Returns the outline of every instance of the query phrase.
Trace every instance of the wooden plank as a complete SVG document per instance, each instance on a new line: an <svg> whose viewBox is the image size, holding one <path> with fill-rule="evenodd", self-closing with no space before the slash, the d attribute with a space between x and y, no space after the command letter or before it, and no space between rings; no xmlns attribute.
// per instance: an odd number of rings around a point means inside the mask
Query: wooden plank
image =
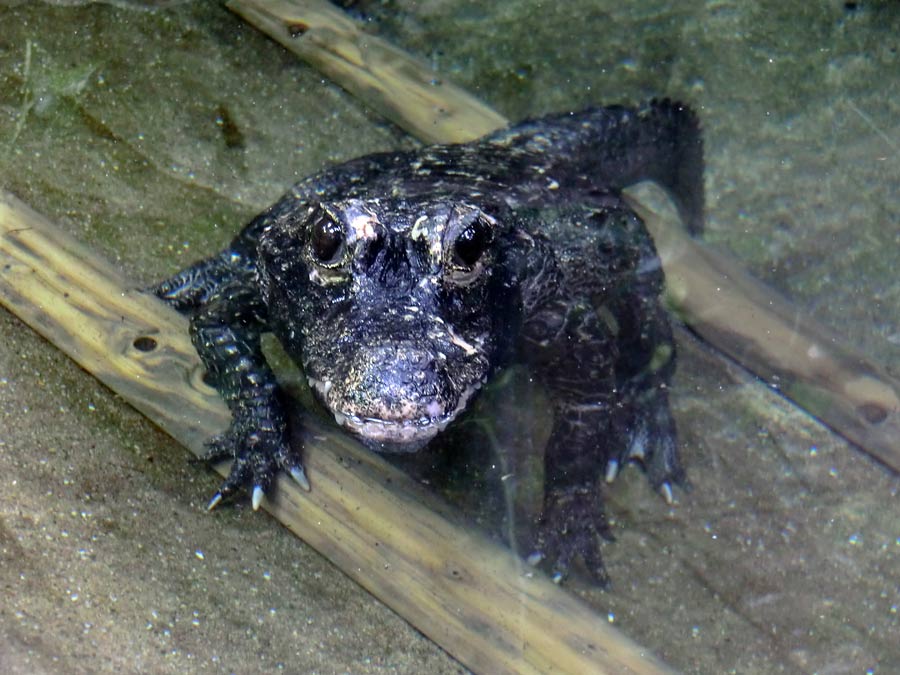
<svg viewBox="0 0 900 675"><path fill-rule="evenodd" d="M836 336L771 290L742 271L739 263L687 236L676 220L656 218L648 213L646 218L657 243L668 280L670 304L686 323L713 346L748 369L839 434L896 471L900 471L900 383L876 363L842 344ZM440 77L404 54L401 68L390 65L397 50L381 53L377 39L362 32L352 20L322 0L229 0L228 6L385 116L421 140L444 143L469 141L506 124L505 118L487 113L483 104L445 84L439 110L453 111L453 124L428 123L436 108L426 97L406 94L424 83Z"/></svg>
<svg viewBox="0 0 900 675"><path fill-rule="evenodd" d="M357 23L329 2L317 0L298 2L287 0L254 0L228 3L229 8L236 12L388 119L396 123L417 138L427 142L447 142L448 138L464 140L481 136L505 125L506 121L501 115L462 89L446 81L418 60L377 37L361 31Z"/></svg>
<svg viewBox="0 0 900 675"><path fill-rule="evenodd" d="M427 505L432 499L398 472L341 435L329 437L314 425L306 424L305 459L313 490L304 493L291 481L280 477L274 499L262 502L284 525L324 554L350 576L469 667L483 673L666 673L667 667L619 633L586 606L539 574L535 575L509 551ZM190 342L185 319L151 296L138 292L108 264L8 193L0 192L0 302L196 454L201 453L204 440L225 427L229 415L216 393L202 382L202 369Z"/></svg>
<svg viewBox="0 0 900 675"><path fill-rule="evenodd" d="M632 204L649 225L666 271L668 304L696 334L811 414L828 427L896 471L900 471L900 383L870 359L844 345L834 333L742 269L738 261L687 236L674 211L656 186L642 185L628 193L638 198ZM656 210L645 207L652 202Z"/></svg>

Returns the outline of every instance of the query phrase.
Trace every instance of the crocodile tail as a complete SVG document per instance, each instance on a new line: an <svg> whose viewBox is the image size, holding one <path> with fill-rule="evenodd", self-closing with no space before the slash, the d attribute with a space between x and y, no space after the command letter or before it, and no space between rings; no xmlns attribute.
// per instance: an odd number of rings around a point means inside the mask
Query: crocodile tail
<svg viewBox="0 0 900 675"><path fill-rule="evenodd" d="M699 121L693 110L683 104L665 99L652 101L638 113L644 124L647 141L655 150L647 155L643 166L633 166L636 174L629 182L645 179L653 180L668 190L677 205L681 217L691 235L700 234L703 229L705 204L703 175L704 169L703 144Z"/></svg>
<svg viewBox="0 0 900 675"><path fill-rule="evenodd" d="M703 166L703 145L698 118L688 106L666 99L652 101L640 107L610 106L526 121L487 137L486 144L500 145L507 151L519 152L523 157L520 162L526 165L536 164L562 182L582 183L586 181L602 190L619 190L643 180L654 180L670 193L689 232L698 235L703 229L704 207Z"/></svg>
<svg viewBox="0 0 900 675"><path fill-rule="evenodd" d="M665 188L673 199L686 228L693 236L702 233L704 220L703 147L699 121L695 113L686 105L663 98L636 108L615 106L586 111L573 117L581 123L576 139L581 146L575 156L586 158L580 169L601 187L607 186L619 190L643 180L652 180ZM566 122L571 125L572 117Z"/></svg>

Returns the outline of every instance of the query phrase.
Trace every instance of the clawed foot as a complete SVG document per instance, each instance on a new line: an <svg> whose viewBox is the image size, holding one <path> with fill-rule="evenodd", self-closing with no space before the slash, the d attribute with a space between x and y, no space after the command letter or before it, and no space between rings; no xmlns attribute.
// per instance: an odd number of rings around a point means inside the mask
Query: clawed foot
<svg viewBox="0 0 900 675"><path fill-rule="evenodd" d="M599 486L590 481L570 486L550 488L545 496L543 513L539 521L528 561L534 564L543 562L551 567L553 580L558 583L566 576L574 559L581 558L593 578L605 588L610 583L599 551L602 540L612 541L613 537L605 517ZM642 409L632 417L628 426L616 435L624 441L608 461L605 470L605 482L613 483L623 465L636 461L642 465L652 487L658 491L667 504L674 504L674 486L686 487L685 474L680 464L674 424L667 404Z"/></svg>
<svg viewBox="0 0 900 675"><path fill-rule="evenodd" d="M278 470L286 471L304 491L310 491L310 485L302 465L287 443L284 430L254 430L241 434L239 423L235 422L228 431L209 440L206 445L207 451L201 459L206 462L213 463L227 459L234 459L230 472L208 504L206 509L213 510L224 500L231 497L243 486L251 490L251 504L254 510L258 510L263 497L269 490Z"/></svg>
<svg viewBox="0 0 900 675"><path fill-rule="evenodd" d="M674 486L687 487L685 474L680 462L674 424L667 404L636 414L628 430L621 436L627 440L620 448L619 452L610 458L606 466L605 481L612 484L622 467L630 462L637 462L641 464L652 487L659 492L668 505L674 504Z"/></svg>
<svg viewBox="0 0 900 675"><path fill-rule="evenodd" d="M528 562L535 565L545 561L550 565L553 581L558 583L567 577L572 561L580 557L596 582L605 587L610 583L600 552L601 540L610 541L614 540L605 517L599 492L594 485L580 485L572 487L551 490L545 497L545 507L539 522L531 554L527 558Z"/></svg>

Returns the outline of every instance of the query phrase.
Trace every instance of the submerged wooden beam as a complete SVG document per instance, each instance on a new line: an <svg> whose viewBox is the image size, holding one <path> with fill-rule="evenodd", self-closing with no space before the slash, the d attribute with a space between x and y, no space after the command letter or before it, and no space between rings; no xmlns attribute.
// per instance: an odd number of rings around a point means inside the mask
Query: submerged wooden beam
<svg viewBox="0 0 900 675"><path fill-rule="evenodd" d="M668 302L694 332L832 429L896 471L900 471L900 383L872 360L842 344L838 336L742 269L740 262L687 236L671 206L658 188L642 185L628 193L639 201L632 203L653 232L666 273ZM653 211L643 205L654 203Z"/></svg>
<svg viewBox="0 0 900 675"><path fill-rule="evenodd" d="M742 271L739 263L688 237L677 222L645 215L658 246L668 281L670 304L692 330L848 440L900 473L900 383L868 358L845 346L829 331L773 291ZM410 57L361 31L355 22L323 0L230 0L227 6L309 62L368 105L421 140L440 143L467 142L505 125L507 120L460 90L445 83L429 88L428 83L440 81L438 75ZM442 95L439 105L421 91ZM441 111L453 111L447 119Z"/></svg>
<svg viewBox="0 0 900 675"><path fill-rule="evenodd" d="M672 672L574 597L522 564L510 551L489 541L472 527L456 523L409 479L339 434L328 437L307 422L304 440L306 466L314 489L308 494L281 476L273 499L262 502L283 524L468 667L481 673L607 673L654 674ZM203 441L226 426L229 414L216 393L202 382L202 367L189 340L185 319L153 297L140 292L107 263L11 195L0 191L0 303L195 453L202 453Z"/></svg>
<svg viewBox="0 0 900 675"><path fill-rule="evenodd" d="M419 139L428 142L445 142L448 137L479 137L505 125L506 121L500 114L462 89L444 80L417 59L379 38L360 31L358 23L326 0L297 1L285 0L243 0L228 3L228 7L315 67L335 82Z"/></svg>

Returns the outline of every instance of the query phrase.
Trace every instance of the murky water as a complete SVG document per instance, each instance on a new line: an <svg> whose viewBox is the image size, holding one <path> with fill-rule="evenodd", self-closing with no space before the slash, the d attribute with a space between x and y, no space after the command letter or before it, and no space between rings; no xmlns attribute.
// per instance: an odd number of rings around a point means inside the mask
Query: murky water
<svg viewBox="0 0 900 675"><path fill-rule="evenodd" d="M745 268L896 377L900 368L900 189L899 6L891 1L823 4L521 2L353 3L372 30L417 54L513 119L599 104L666 96L691 102L702 118L707 160L707 244L735 255ZM13 595L0 616L0 670L7 672L201 671L372 672L456 672L458 665L268 519L240 507L208 517L201 512L218 479L187 463L183 450L4 311L0 315L0 505L0 574ZM414 143L228 12L207 2L1 2L0 18L0 184L114 261L138 284L149 283L222 246L243 223L296 180L330 163ZM679 369L671 393L692 491L676 491L677 504L669 508L631 467L605 493L617 541L602 548L613 584L604 592L577 573L567 584L609 621L680 671L693 673L892 672L900 668L900 532L895 475L689 333L679 332ZM524 378L475 415L520 414L543 400ZM500 485L504 465L489 460L471 482ZM510 524L487 509L482 526L500 533ZM485 512L475 493L456 495L463 504ZM445 469L463 485L469 477L459 464ZM502 495L487 505L506 510Z"/></svg>

